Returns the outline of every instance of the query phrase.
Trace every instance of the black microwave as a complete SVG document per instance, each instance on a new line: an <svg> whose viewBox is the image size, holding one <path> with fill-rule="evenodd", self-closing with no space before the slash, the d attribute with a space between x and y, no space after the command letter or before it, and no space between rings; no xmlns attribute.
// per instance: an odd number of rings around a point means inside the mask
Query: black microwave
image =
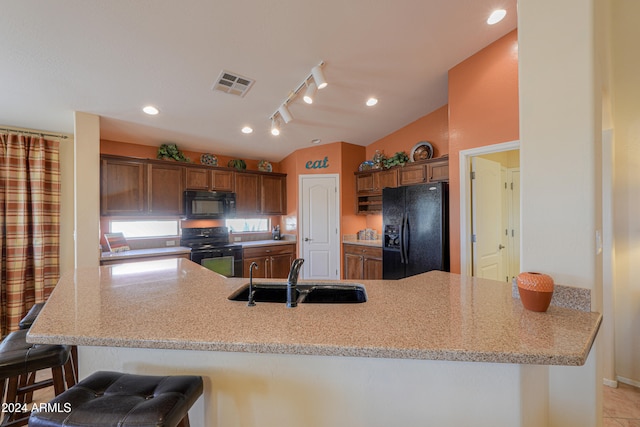
<svg viewBox="0 0 640 427"><path fill-rule="evenodd" d="M186 190L183 195L184 205L184 214L186 219L216 219L231 218L235 217L236 211L236 197L235 193L225 192L201 191L194 191Z"/></svg>

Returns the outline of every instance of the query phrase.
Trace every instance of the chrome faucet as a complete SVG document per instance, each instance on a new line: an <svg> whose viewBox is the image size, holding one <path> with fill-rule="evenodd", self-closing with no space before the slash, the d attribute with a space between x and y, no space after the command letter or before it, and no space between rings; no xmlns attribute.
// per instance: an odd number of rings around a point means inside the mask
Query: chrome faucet
<svg viewBox="0 0 640 427"><path fill-rule="evenodd" d="M255 306L254 298L253 281L253 270L258 268L258 264L256 262L252 262L249 268L250 272L249 293L247 306Z"/></svg>
<svg viewBox="0 0 640 427"><path fill-rule="evenodd" d="M299 258L294 260L291 266L287 282L287 302L286 306L290 308L297 306L296 287L298 279L299 271L301 267L304 262L304 258Z"/></svg>

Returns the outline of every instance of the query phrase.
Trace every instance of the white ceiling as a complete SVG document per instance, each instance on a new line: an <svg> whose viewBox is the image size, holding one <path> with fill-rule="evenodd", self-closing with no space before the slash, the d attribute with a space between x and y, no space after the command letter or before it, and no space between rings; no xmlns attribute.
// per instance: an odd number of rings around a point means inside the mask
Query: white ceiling
<svg viewBox="0 0 640 427"><path fill-rule="evenodd" d="M73 133L73 111L87 112L101 116L101 138L150 145L174 141L181 149L248 158L263 158L276 162L297 149L308 147L312 139L319 138L324 143L343 141L366 146L447 103L447 70L516 27L516 0L238 0L227 2L208 0L121 0L97 1L75 0L0 0L0 124L56 132ZM283 127L280 137L271 136L269 117L322 59L329 86L320 91L311 107L297 97L289 106L294 120ZM210 90L222 68L256 80L244 99ZM507 9L506 19L491 27L484 22L494 8ZM140 109L147 104L155 104L162 112L156 116L146 116ZM373 109L363 106L366 99L373 95L381 101ZM250 136L239 132L244 124L256 129Z"/></svg>

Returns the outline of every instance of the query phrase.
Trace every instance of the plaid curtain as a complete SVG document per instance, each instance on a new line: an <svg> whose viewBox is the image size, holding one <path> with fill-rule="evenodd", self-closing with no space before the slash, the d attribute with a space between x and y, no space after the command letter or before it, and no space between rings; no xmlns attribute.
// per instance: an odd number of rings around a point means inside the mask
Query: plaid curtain
<svg viewBox="0 0 640 427"><path fill-rule="evenodd" d="M60 191L59 146L57 141L50 141L43 138L9 134L0 134L0 239L2 243L2 265L0 295L0 316L2 336L18 328L18 323L34 303L46 301L59 279L59 217Z"/></svg>

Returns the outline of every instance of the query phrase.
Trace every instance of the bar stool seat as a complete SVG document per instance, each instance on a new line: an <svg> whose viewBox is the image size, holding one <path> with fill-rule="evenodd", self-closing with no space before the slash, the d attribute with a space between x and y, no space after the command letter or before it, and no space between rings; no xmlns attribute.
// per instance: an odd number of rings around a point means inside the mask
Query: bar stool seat
<svg viewBox="0 0 640 427"><path fill-rule="evenodd" d="M165 427L189 426L188 411L203 392L203 382L201 376L157 376L128 374L106 371L98 371L50 401L45 412L33 412L28 422L31 427L81 426L104 427L108 426L131 427Z"/></svg>
<svg viewBox="0 0 640 427"><path fill-rule="evenodd" d="M0 344L0 376L3 395L6 387L6 401L7 407L17 408L22 404L30 403L32 391L53 386L56 396L65 390L65 380L63 366L69 362L70 356L70 350L68 346L58 345L29 344L26 340L28 329L11 332ZM27 424L29 412L17 411L12 412L6 411L0 426L18 426ZM35 373L44 369L51 369L53 378L48 378L42 381L35 382ZM75 383L70 375L67 379L70 387ZM71 366L67 371L71 373Z"/></svg>
<svg viewBox="0 0 640 427"><path fill-rule="evenodd" d="M31 308L25 316L20 320L19 325L19 329L29 329L33 323L44 306L45 303L35 303Z"/></svg>

